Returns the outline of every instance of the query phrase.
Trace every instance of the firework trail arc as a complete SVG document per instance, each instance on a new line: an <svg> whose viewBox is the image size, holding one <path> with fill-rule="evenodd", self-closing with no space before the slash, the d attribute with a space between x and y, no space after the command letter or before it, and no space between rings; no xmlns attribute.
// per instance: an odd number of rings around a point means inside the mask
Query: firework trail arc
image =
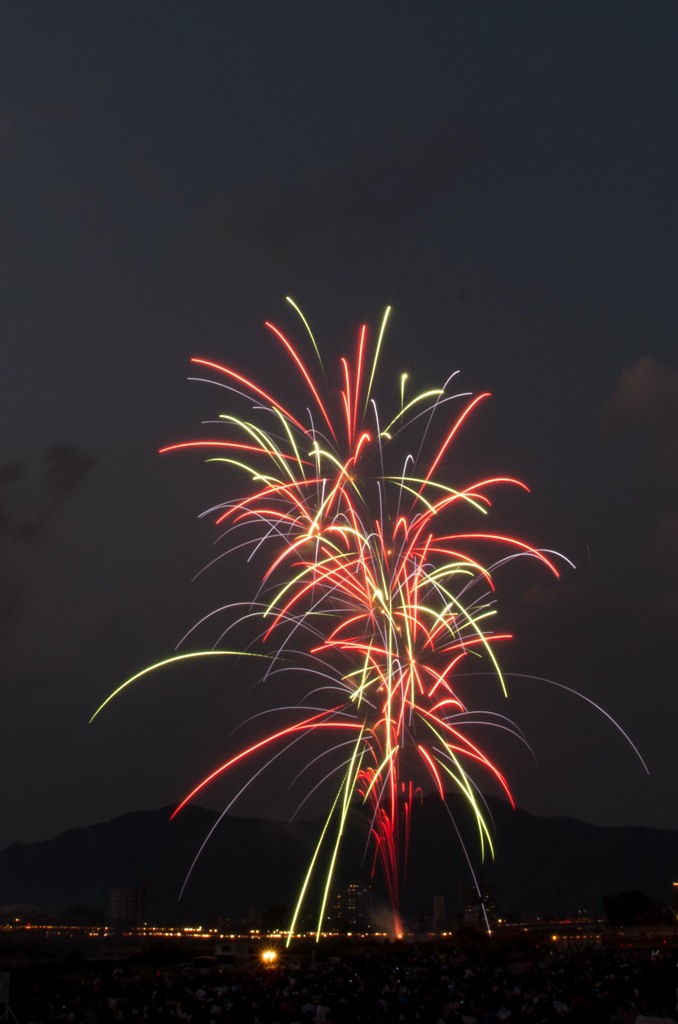
<svg viewBox="0 0 678 1024"><path fill-rule="evenodd" d="M507 690L495 649L511 636L491 630L495 614L493 566L513 555L527 556L558 577L554 556L518 538L490 531L455 529L460 520L487 518L497 488L527 486L512 477L494 476L453 487L444 468L470 417L488 396L447 394L446 386L407 397L404 374L394 410L382 421L374 395L388 309L371 348L366 327L360 329L354 358L339 360L337 389L330 392L316 341L299 308L289 300L301 316L322 372L318 382L296 346L274 324L265 325L286 356L305 395L302 412L235 369L204 358L191 360L213 383L220 383L247 412L221 414L219 436L168 445L162 452L201 448L245 481L241 490L212 511L219 528L238 535L232 551L268 552L255 599L247 613L261 618L261 655L269 659L269 675L292 663L319 676L320 682L282 724L233 754L191 790L175 813L236 764L264 757L271 762L288 746L308 736L322 737L337 759L330 774L335 793L303 883L289 931L293 934L314 873L324 873L317 929L319 935L350 807L360 800L369 810L373 868L380 867L393 911L394 931L401 932L399 905L415 794L432 785L443 800L450 784L464 796L473 811L482 848L493 845L477 778L487 772L513 802L504 774L472 738L479 711L464 704L457 683L468 662L485 662L506 694ZM402 453L410 437L417 456Z"/></svg>

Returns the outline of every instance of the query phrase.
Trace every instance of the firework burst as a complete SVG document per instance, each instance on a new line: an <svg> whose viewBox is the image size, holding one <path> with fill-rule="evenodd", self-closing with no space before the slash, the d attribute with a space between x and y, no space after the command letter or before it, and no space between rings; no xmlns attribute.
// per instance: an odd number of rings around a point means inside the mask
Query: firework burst
<svg viewBox="0 0 678 1024"><path fill-rule="evenodd" d="M463 702L457 682L469 664L492 672L505 695L506 689L496 650L511 637L493 629L495 610L493 573L497 564L515 556L529 557L548 573L559 576L553 554L533 547L524 540L484 529L498 488L528 488L514 477L496 476L453 485L448 478L452 453L470 417L488 395L470 396L449 391L454 375L441 388L408 395L404 375L388 415L382 418L374 396L388 310L372 344L365 326L359 332L353 358L339 360L333 390L329 386L313 334L297 306L289 300L301 317L311 345L313 369L300 351L274 324L266 324L305 393L302 404L272 393L234 368L201 358L192 359L202 377L225 388L234 411L221 414L216 436L166 446L163 453L198 448L242 482L211 514L235 551L266 559L256 591L244 617L237 611L230 628L253 615L260 620L260 648L248 656L267 658L266 677L294 669L311 671L317 680L305 698L275 728L233 754L191 790L175 813L236 764L252 762L254 776L303 737L318 736L335 760L322 781L332 781L334 794L301 888L290 926L291 937L315 875L323 877L317 931L319 935L350 807L359 802L369 810L372 868L380 868L393 910L394 931L400 932L400 897L407 856L413 800L423 788L435 788L444 802L446 787L457 789L471 806L482 849L493 846L479 782L489 776L513 801L505 775L473 738L481 710ZM245 653L218 649L176 656L147 669L123 683L105 703L139 677L177 659ZM517 732L508 720L495 716L494 723ZM476 528L459 527L474 518Z"/></svg>

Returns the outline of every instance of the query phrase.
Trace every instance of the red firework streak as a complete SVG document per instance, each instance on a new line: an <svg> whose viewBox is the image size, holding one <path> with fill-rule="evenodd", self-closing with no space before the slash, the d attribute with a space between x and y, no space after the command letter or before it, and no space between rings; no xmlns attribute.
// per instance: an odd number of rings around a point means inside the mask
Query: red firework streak
<svg viewBox="0 0 678 1024"><path fill-rule="evenodd" d="M444 387L405 398L404 376L395 410L382 426L373 392L388 310L371 349L366 328L360 329L354 361L339 360L339 399L316 380L297 349L277 327L266 325L288 358L305 395L300 411L232 368L202 358L193 360L250 412L222 415L219 436L167 446L162 452L198 447L208 450L210 459L225 462L246 483L216 509L216 524L248 539L236 547L270 552L253 605L261 617L261 644L271 661L268 675L291 659L315 672L322 681L296 709L294 720L237 751L194 787L174 813L235 765L262 756L272 761L302 736L322 737L337 763L324 779L333 779L334 795L301 889L289 931L291 938L312 879L319 872L324 881L316 932L319 936L349 810L359 800L369 811L373 870L379 865L390 898L394 933L401 932L400 907L414 797L428 784L445 800L446 785L463 793L476 819L481 847L492 843L476 776L487 772L513 802L505 776L470 736L478 711L462 702L457 685L468 659L483 660L507 693L494 647L511 637L491 631L494 609L492 566L510 555L527 555L558 576L553 560L523 540L493 532L455 532L455 520L487 517L492 507L490 495L500 486L527 488L520 481L499 475L454 488L446 478L445 465L470 415L487 396L448 395ZM413 438L416 455L404 455L407 438ZM319 362L318 347L302 315Z"/></svg>

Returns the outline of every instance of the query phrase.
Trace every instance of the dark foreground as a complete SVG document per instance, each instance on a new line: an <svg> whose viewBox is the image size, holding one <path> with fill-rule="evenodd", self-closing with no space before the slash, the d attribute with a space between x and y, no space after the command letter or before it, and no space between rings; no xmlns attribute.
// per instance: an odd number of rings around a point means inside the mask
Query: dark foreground
<svg viewBox="0 0 678 1024"><path fill-rule="evenodd" d="M596 947L562 950L545 946L524 949L468 948L425 943L415 946L320 947L315 951L285 953L270 967L258 956L236 966L169 963L159 951L111 963L84 960L77 955L59 963L22 965L11 968L9 1006L0 1003L0 1020L14 1017L19 1024L99 1024L157 1022L203 1024L362 1024L366 1022L420 1022L424 1024L472 1024L563 1022L586 1024L640 1024L649 1017L676 1021L677 956L673 949L636 950Z"/></svg>

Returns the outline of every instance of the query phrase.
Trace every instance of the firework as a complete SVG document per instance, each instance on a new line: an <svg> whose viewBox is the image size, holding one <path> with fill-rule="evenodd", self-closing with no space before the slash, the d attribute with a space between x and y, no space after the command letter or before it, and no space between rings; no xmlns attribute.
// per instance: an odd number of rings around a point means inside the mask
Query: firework
<svg viewBox="0 0 678 1024"><path fill-rule="evenodd" d="M372 867L380 868L393 910L394 930L400 932L399 908L415 793L434 787L444 802L446 787L458 789L472 809L482 850L493 845L479 785L487 775L513 800L504 774L472 737L480 710L462 701L457 681L472 662L475 671L490 670L504 694L507 690L496 650L511 637L493 629L495 606L493 574L498 564L521 555L558 577L554 556L518 538L484 529L498 488L528 488L517 479L501 476L451 484L449 463L469 418L488 395L458 394L450 390L454 375L440 388L408 395L405 375L384 418L376 400L378 369L389 309L372 344L364 326L358 335L354 356L328 368L329 386L312 331L294 303L305 327L312 365L275 325L265 325L290 362L295 389L304 389L301 403L273 393L235 368L197 357L193 361L201 377L225 388L234 411L221 414L215 436L169 445L162 452L196 448L228 467L232 493L210 513L235 552L266 559L245 617L236 611L231 627L254 614L260 621L259 648L249 656L266 658L266 677L294 669L313 672L312 690L292 711L286 707L279 726L237 750L190 791L175 813L236 764L252 762L252 779L295 743L315 735L334 761L321 780L333 786L333 797L304 878L289 929L291 937L316 874L322 877L317 933L321 928L350 807L362 802L369 815ZM125 681L108 700L138 678L176 659L244 653L219 649L169 658ZM509 721L495 716L495 724L514 730Z"/></svg>

